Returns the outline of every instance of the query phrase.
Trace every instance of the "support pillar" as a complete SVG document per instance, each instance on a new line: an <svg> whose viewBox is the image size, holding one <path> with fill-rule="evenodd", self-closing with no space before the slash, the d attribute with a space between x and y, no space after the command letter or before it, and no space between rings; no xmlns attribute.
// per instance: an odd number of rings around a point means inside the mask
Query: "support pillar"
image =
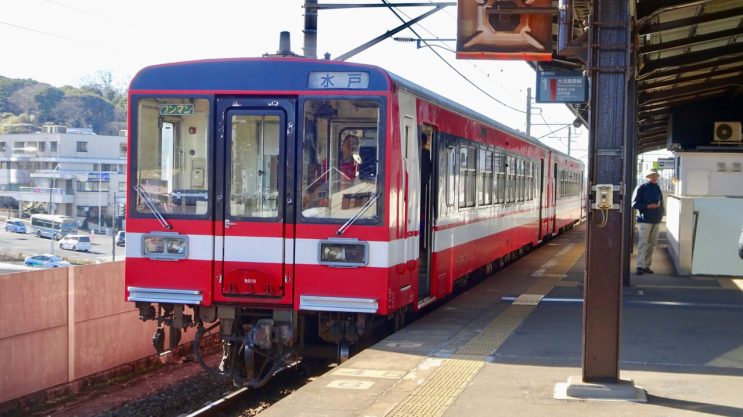
<svg viewBox="0 0 743 417"><path fill-rule="evenodd" d="M589 19L588 66L590 81L589 148L588 176L589 188L589 210L586 238L586 248L582 376L569 378L567 383L559 384L555 387L555 398L606 399L646 402L645 390L635 387L632 381L621 381L619 373L621 305L623 273L627 270L628 257L625 253L627 212L630 208L631 189L626 186L629 173L633 171L632 146L629 141L634 139L631 119L636 117L629 87L632 69L631 61L632 27L628 0L592 0L592 13Z"/></svg>

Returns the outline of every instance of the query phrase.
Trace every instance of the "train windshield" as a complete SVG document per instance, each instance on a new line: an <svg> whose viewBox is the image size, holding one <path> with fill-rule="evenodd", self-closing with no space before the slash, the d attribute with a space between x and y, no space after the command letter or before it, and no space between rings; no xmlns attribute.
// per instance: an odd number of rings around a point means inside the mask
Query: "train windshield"
<svg viewBox="0 0 743 417"><path fill-rule="evenodd" d="M380 160L380 102L368 99L340 99L336 100L307 100L304 105L304 121L301 187L301 214L303 218L348 219L358 215L358 219L377 220L379 216L377 208L382 206L382 198L376 198L379 191L378 175L381 171Z"/></svg>
<svg viewBox="0 0 743 417"><path fill-rule="evenodd" d="M142 213L152 213L153 208L163 214L194 215L206 215L208 204L208 145L209 102L205 99L181 98L144 98L139 100L137 109L136 170L134 187L138 188L136 210Z"/></svg>

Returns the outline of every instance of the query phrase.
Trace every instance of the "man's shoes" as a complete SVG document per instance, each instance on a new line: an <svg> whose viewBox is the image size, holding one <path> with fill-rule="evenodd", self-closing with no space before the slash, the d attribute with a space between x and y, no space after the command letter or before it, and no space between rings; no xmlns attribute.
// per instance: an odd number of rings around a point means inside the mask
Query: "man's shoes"
<svg viewBox="0 0 743 417"><path fill-rule="evenodd" d="M643 268L643 271L648 274L654 274L654 270L653 272L650 268Z"/></svg>
<svg viewBox="0 0 743 417"><path fill-rule="evenodd" d="M643 275L645 273L645 269L644 268L640 268L638 267L636 271L636 274L639 275Z"/></svg>

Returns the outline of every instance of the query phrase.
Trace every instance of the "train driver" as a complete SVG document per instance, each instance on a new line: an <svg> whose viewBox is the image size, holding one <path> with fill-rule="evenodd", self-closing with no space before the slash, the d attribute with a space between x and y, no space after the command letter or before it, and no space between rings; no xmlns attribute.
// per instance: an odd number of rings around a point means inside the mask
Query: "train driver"
<svg viewBox="0 0 743 417"><path fill-rule="evenodd" d="M357 175L358 167L358 156L355 154L359 147L359 139L355 135L349 134L343 140L341 150L341 155L339 165L339 169L342 173L341 178L341 183L349 183L353 182Z"/></svg>

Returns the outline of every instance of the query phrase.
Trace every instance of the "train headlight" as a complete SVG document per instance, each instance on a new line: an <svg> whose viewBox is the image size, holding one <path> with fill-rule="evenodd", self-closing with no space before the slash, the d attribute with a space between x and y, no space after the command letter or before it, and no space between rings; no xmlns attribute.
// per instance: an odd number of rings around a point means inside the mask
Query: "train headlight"
<svg viewBox="0 0 743 417"><path fill-rule="evenodd" d="M174 233L168 233L163 232L143 235L143 243L142 248L143 252L143 256L155 259L174 260L187 258L188 252L188 237Z"/></svg>
<svg viewBox="0 0 743 417"><path fill-rule="evenodd" d="M319 249L319 260L321 264L332 266L348 267L363 266L368 265L368 258L369 246L367 242L360 241L356 239L331 239L320 242Z"/></svg>

